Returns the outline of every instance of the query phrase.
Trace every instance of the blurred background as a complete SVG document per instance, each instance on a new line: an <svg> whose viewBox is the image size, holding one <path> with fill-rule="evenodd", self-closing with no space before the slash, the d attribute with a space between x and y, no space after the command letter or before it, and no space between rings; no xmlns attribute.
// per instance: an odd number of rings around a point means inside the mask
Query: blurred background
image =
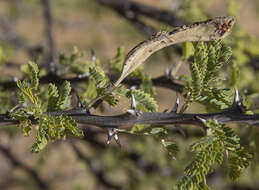
<svg viewBox="0 0 259 190"><path fill-rule="evenodd" d="M251 109L257 111L259 86L257 82L259 78L259 21L259 0L253 0L120 0L0 0L0 112L4 113L13 106L16 100L16 93L12 85L16 79L24 77L20 67L30 60L37 61L41 69L41 76L49 72L48 63L52 62L56 64L58 73L62 76L70 76L62 66L58 64L58 56L60 52L70 54L75 46L85 53L85 59L90 61L92 49L103 66L107 67L108 61L116 55L118 47L124 46L125 54L137 44L156 32L160 30L171 30L177 26L218 16L231 15L235 16L237 20L233 33L223 42L232 47L234 57L229 67L239 68L239 76L237 81L228 87L237 86L244 95L245 93L251 102ZM68 139L52 143L43 151L38 154L31 154L30 147L35 136L25 137L21 130L14 126L8 126L0 128L0 189L8 190L59 189L65 190L102 189L150 189L159 190L170 189L180 177L191 156L188 150L190 145L199 137L204 135L202 130L197 127L187 127L184 135L176 133L172 137L177 143L180 150L176 160L172 159L156 138L147 136L140 136L124 134L120 134L121 148L113 142L110 146L106 145L106 132L94 127L84 128L85 137L80 139ZM208 183L215 189L228 189L251 190L259 189L259 168L258 164L259 142L257 137L259 130L255 128L232 125L241 137L242 142L245 146L254 151L254 159L250 167L246 170L238 181L233 182L226 178L226 168L224 164L208 177ZM159 52L152 56L145 64L145 72L154 77L163 76L166 67L170 68L182 63L175 77L188 73L188 61L182 61L182 44ZM158 86L155 97L161 111L172 108L175 100L175 92ZM115 114L124 111L130 104L122 101L118 107L111 109L106 105L105 114ZM203 106L197 104L190 107L189 112L204 112Z"/></svg>

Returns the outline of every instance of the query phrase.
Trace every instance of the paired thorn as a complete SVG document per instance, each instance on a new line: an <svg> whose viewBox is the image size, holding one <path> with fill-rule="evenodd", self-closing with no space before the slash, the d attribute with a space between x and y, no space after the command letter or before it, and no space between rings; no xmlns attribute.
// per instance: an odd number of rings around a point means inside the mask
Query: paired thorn
<svg viewBox="0 0 259 190"><path fill-rule="evenodd" d="M117 133L117 129L115 128L108 128L108 135L107 144L109 145L111 142L112 138L114 138L116 142L119 146L121 146L119 138Z"/></svg>
<svg viewBox="0 0 259 190"><path fill-rule="evenodd" d="M174 69L173 65L172 67L169 71L169 67L167 66L166 65L165 71L165 75L167 79L171 79L173 74Z"/></svg>
<svg viewBox="0 0 259 190"><path fill-rule="evenodd" d="M235 103L240 104L240 100L239 93L237 88L235 88Z"/></svg>
<svg viewBox="0 0 259 190"><path fill-rule="evenodd" d="M180 101L179 94L177 93L176 101L172 110L171 109L171 113L177 113L178 108Z"/></svg>
<svg viewBox="0 0 259 190"><path fill-rule="evenodd" d="M133 89L134 91L135 87L136 86L131 87L131 109L130 109L126 111L132 115L137 116L141 115L141 111L137 109L136 101L133 93L132 92Z"/></svg>
<svg viewBox="0 0 259 190"><path fill-rule="evenodd" d="M232 103L232 108L238 108L238 110L242 112L246 111L246 107L243 103L244 98L242 97L244 96L240 96L237 88L235 88L235 97L233 105Z"/></svg>
<svg viewBox="0 0 259 190"><path fill-rule="evenodd" d="M82 102L79 96L76 94L77 100L76 110L77 109L82 110L82 111L87 113L90 114L90 110L88 108L86 101Z"/></svg>
<svg viewBox="0 0 259 190"><path fill-rule="evenodd" d="M76 95L77 97L77 101L78 99L77 103L77 107L80 108L87 108L87 105L85 100L83 103L78 95Z"/></svg>

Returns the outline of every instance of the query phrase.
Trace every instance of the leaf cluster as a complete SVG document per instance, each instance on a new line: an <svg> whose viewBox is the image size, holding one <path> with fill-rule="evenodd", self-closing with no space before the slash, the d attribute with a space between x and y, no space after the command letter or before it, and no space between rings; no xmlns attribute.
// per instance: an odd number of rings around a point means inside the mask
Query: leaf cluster
<svg viewBox="0 0 259 190"><path fill-rule="evenodd" d="M231 56L231 50L228 46L224 46L220 41L215 41L211 42L193 42L194 50L194 61L190 65L191 79L187 80L185 88L185 94L189 97L190 101L196 101L203 104L207 106L209 105L215 108L220 109L224 109L230 106L232 101L232 94L230 90L226 88L222 88L222 79L220 75L221 70L224 64L227 64Z"/></svg>
<svg viewBox="0 0 259 190"><path fill-rule="evenodd" d="M236 135L232 129L224 125L218 124L215 120L210 120L206 122L207 132L207 136L200 139L195 143L191 147L191 151L195 154L191 162L185 169L184 175L175 187L175 189L180 189L184 190L191 189L210 189L207 184L206 179L206 175L212 172L214 164L221 165L225 156L228 162L229 168L228 176L233 180L237 179L240 176L242 169L247 168L252 157L245 149L240 143L240 138Z"/></svg>
<svg viewBox="0 0 259 190"><path fill-rule="evenodd" d="M71 90L70 83L66 81L61 87L60 93L54 84L49 84L48 93L48 97L46 103L43 103L40 99L38 91L39 89L39 75L38 77L39 70L37 64L30 61L28 65L29 71L29 81L18 81L17 84L20 90L19 95L19 103L21 104L13 108L10 112L11 117L14 119L19 120L20 124L18 125L23 129L25 136L28 136L33 126L37 123L36 134L35 141L32 147L32 152L38 152L46 146L48 141L52 141L60 139L64 139L67 135L71 134L75 136L82 136L82 131L78 128L77 124L71 117L62 115L58 116L51 116L44 113L47 111L59 111L63 110L67 107L70 100L70 96L69 95Z"/></svg>

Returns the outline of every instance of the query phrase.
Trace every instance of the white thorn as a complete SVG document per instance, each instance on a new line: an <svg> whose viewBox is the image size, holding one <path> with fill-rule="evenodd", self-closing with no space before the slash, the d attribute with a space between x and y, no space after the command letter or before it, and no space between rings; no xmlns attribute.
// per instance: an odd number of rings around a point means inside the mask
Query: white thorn
<svg viewBox="0 0 259 190"><path fill-rule="evenodd" d="M131 91L131 109L136 110L137 109L136 102L135 98L133 93Z"/></svg>
<svg viewBox="0 0 259 190"><path fill-rule="evenodd" d="M129 112L130 114L135 116L136 115L136 111L132 109L127 110L128 114Z"/></svg>
<svg viewBox="0 0 259 190"><path fill-rule="evenodd" d="M114 138L117 142L119 139L117 134L115 134L114 137Z"/></svg>
<svg viewBox="0 0 259 190"><path fill-rule="evenodd" d="M118 133L115 133L114 138L116 142L119 146L121 146L119 138L117 134Z"/></svg>
<svg viewBox="0 0 259 190"><path fill-rule="evenodd" d="M166 78L167 78L171 77L169 75L169 69L167 65L165 69L165 74Z"/></svg>
<svg viewBox="0 0 259 190"><path fill-rule="evenodd" d="M114 133L112 129L113 128L108 128L108 137L107 144L109 145L114 134Z"/></svg>
<svg viewBox="0 0 259 190"><path fill-rule="evenodd" d="M197 116L197 120L198 118L205 126L206 124L206 119L204 119L200 117Z"/></svg>
<svg viewBox="0 0 259 190"><path fill-rule="evenodd" d="M235 102L238 103L239 103L240 99L239 97L239 93L237 88L235 88Z"/></svg>
<svg viewBox="0 0 259 190"><path fill-rule="evenodd" d="M169 78L171 78L173 76L175 68L174 67L173 65L172 68L170 70L169 74Z"/></svg>
<svg viewBox="0 0 259 190"><path fill-rule="evenodd" d="M177 93L176 101L173 108L171 112L177 113L175 112L177 112L180 101L179 94Z"/></svg>
<svg viewBox="0 0 259 190"><path fill-rule="evenodd" d="M109 136L113 136L114 133L113 128L109 128L108 130L108 134Z"/></svg>

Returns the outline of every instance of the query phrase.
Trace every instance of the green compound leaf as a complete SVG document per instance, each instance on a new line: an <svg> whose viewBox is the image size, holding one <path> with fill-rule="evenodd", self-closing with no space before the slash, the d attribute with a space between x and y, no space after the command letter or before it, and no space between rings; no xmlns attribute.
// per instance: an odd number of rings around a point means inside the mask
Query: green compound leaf
<svg viewBox="0 0 259 190"><path fill-rule="evenodd" d="M47 111L58 111L59 109L57 105L57 101L59 96L58 91L58 90L55 84L50 83L48 87L48 100Z"/></svg>
<svg viewBox="0 0 259 190"><path fill-rule="evenodd" d="M66 108L69 103L70 99L69 93L70 95L71 87L70 82L66 81L62 84L61 88L60 95L57 101L57 106L62 110Z"/></svg>
<svg viewBox="0 0 259 190"><path fill-rule="evenodd" d="M39 75L39 70L37 64L33 62L29 62L28 64L29 70L30 76L29 74L31 84L31 88L34 90L37 90L38 88L39 82L39 78L38 73Z"/></svg>
<svg viewBox="0 0 259 190"><path fill-rule="evenodd" d="M38 96L38 91L37 93L39 82L39 78L38 74L39 72L37 64L33 63L34 62L29 62L28 67L29 73L28 71L28 76L30 80L29 82L25 80L23 81L18 80L17 83L17 85L20 90L20 92L18 92L19 103L21 104L26 103L27 105L27 107L23 109L27 112L29 112L35 114L35 117L38 117L43 111L41 102Z"/></svg>
<svg viewBox="0 0 259 190"><path fill-rule="evenodd" d="M117 72L121 72L123 67L124 59L125 61L125 48L121 46L121 48L120 46L117 50L117 53L115 57L109 61L109 67L112 71L113 70Z"/></svg>
<svg viewBox="0 0 259 190"><path fill-rule="evenodd" d="M190 65L191 79L186 80L185 90L185 94L189 94L190 98L190 102L196 101L205 105L208 110L220 110L225 109L231 105L232 101L232 94L230 90L224 88L220 88L217 86L224 86L220 72L223 65L227 63L230 58L232 54L231 48L223 45L220 41L215 41L211 42L193 42L194 52L194 61Z"/></svg>
<svg viewBox="0 0 259 190"><path fill-rule="evenodd" d="M234 133L232 129L223 125L218 124L214 121L209 120L205 123L208 128L207 136L202 138L191 146L191 151L195 153L195 155L192 161L186 168L184 174L182 178L174 188L175 189L199 189L204 186L205 190L209 188L206 183L206 175L212 170L212 166L216 163L220 165L223 161L223 157L224 153L228 153L226 154L231 156L227 157L229 165L229 175L231 179L235 179L240 176L242 169L247 168L252 157L240 144L240 140L238 136Z"/></svg>
<svg viewBox="0 0 259 190"><path fill-rule="evenodd" d="M18 96L19 98L19 103L23 104L21 103L27 102L28 104L27 108L26 109L27 112L31 112L37 115L38 114L42 113L41 105L41 101L39 99L38 95L37 95L26 81L20 82L22 81L18 80L17 83L18 88L22 91L20 91Z"/></svg>
<svg viewBox="0 0 259 190"><path fill-rule="evenodd" d="M230 157L228 158L229 162L229 170L228 174L231 179L234 180L235 180L240 177L241 173L243 169L248 167L249 166L249 162L252 158L252 155L247 152L242 146L240 149L239 149L235 152L231 153Z"/></svg>
<svg viewBox="0 0 259 190"><path fill-rule="evenodd" d="M89 69L90 74L93 79L95 80L97 87L98 88L102 88L106 87L109 81L109 80L104 71L101 67L95 64L93 64Z"/></svg>
<svg viewBox="0 0 259 190"><path fill-rule="evenodd" d="M171 141L165 141L163 138L161 141L163 146L166 148L170 156L172 156L172 158L175 158L176 155L179 150L177 144L175 142Z"/></svg>
<svg viewBox="0 0 259 190"><path fill-rule="evenodd" d="M202 90L202 78L198 65L194 62L190 64L190 68L192 80L192 81L191 85L192 84L191 88L192 92L192 96L196 98L197 97L199 96Z"/></svg>
<svg viewBox="0 0 259 190"><path fill-rule="evenodd" d="M93 78L89 78L87 85L87 86L86 90L84 94L84 98L86 98L88 100L92 99L97 97L98 94L95 80Z"/></svg>
<svg viewBox="0 0 259 190"><path fill-rule="evenodd" d="M157 93L155 93L155 88L152 83L152 78L151 76L147 74L142 72L141 77L142 82L141 83L140 88L146 93L151 94L149 95L153 96Z"/></svg>
<svg viewBox="0 0 259 190"><path fill-rule="evenodd" d="M193 55L194 51L194 49L192 43L188 42L184 42L186 43L183 43L183 53L182 57L184 60L188 60L189 57Z"/></svg>
<svg viewBox="0 0 259 190"><path fill-rule="evenodd" d="M48 93L48 100L47 111L57 111L64 110L68 105L70 101L70 97L69 95L71 90L71 86L69 82L67 81L66 81L61 85L60 95L59 95L57 87L56 88L55 84L49 84Z"/></svg>
<svg viewBox="0 0 259 190"><path fill-rule="evenodd" d="M77 124L71 117L67 116L62 116L62 115L54 117L49 115L43 115L39 120L39 124L36 137L35 142L32 147L32 151L33 153L37 153L46 147L46 146L49 141L52 141L66 138L67 135L82 136L83 136L83 131L79 128L78 128Z"/></svg>
<svg viewBox="0 0 259 190"><path fill-rule="evenodd" d="M64 65L68 66L71 72L77 74L84 74L89 72L89 67L91 63L91 61L82 61L80 60L84 57L84 53L80 51L79 51L77 47L74 47L72 52L71 54L67 56L63 53L62 52L59 56L59 60L62 65Z"/></svg>

